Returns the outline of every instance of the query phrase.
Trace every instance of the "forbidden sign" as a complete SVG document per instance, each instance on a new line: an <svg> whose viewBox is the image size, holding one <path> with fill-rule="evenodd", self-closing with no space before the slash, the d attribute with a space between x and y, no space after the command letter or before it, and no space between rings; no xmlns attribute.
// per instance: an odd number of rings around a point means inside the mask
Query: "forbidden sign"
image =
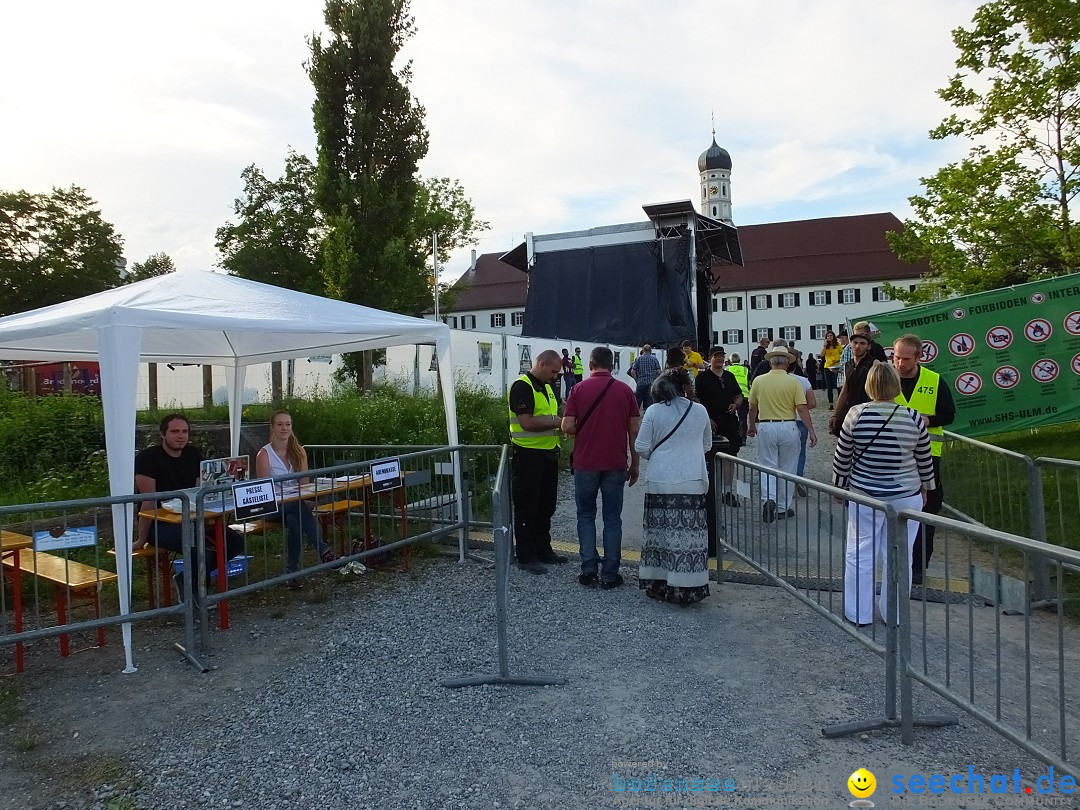
<svg viewBox="0 0 1080 810"><path fill-rule="evenodd" d="M1008 327L1002 326L995 326L987 332L986 337L987 344L993 349L998 350L1004 350L1013 342L1013 333Z"/></svg>
<svg viewBox="0 0 1080 810"><path fill-rule="evenodd" d="M1032 367L1031 373L1033 378L1038 381L1044 383L1050 382L1057 378L1060 368L1057 362L1051 359L1044 358L1036 362Z"/></svg>
<svg viewBox="0 0 1080 810"><path fill-rule="evenodd" d="M921 363L928 364L932 362L939 355L938 346L932 341L928 340L924 340L920 360Z"/></svg>
<svg viewBox="0 0 1080 810"><path fill-rule="evenodd" d="M1025 328L1025 335L1032 343L1042 343L1049 339L1052 333L1052 327L1048 320L1037 318L1028 322Z"/></svg>
<svg viewBox="0 0 1080 810"><path fill-rule="evenodd" d="M976 372L965 372L957 377L956 382L956 388L959 393L966 396L972 396L980 391L983 383L981 377Z"/></svg>
<svg viewBox="0 0 1080 810"><path fill-rule="evenodd" d="M527 345L520 347L519 370L522 372L527 372L532 368L531 351L531 347Z"/></svg>
<svg viewBox="0 0 1080 810"><path fill-rule="evenodd" d="M1066 316L1064 320L1064 327L1067 332L1072 335L1080 335L1080 311L1073 311Z"/></svg>
<svg viewBox="0 0 1080 810"><path fill-rule="evenodd" d="M1036 292L1031 295L1030 299L1031 303L1036 304L1042 304L1045 300L1045 295L1041 292Z"/></svg>
<svg viewBox="0 0 1080 810"><path fill-rule="evenodd" d="M950 339L949 347L952 354L958 357L965 357L969 355L974 351L975 343L973 336L967 333L958 333Z"/></svg>
<svg viewBox="0 0 1080 810"><path fill-rule="evenodd" d="M1075 374L1080 375L1080 352L1072 357L1071 365L1072 369Z"/></svg>
<svg viewBox="0 0 1080 810"><path fill-rule="evenodd" d="M1020 377L1019 371L1016 367L1009 365L998 367L994 374L994 382L996 386L1004 390L1008 390L1014 387L1018 384Z"/></svg>

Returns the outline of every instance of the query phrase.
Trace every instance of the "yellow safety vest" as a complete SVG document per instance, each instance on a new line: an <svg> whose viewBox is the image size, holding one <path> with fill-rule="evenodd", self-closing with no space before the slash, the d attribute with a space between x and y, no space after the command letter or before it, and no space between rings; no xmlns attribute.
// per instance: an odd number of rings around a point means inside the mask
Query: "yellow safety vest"
<svg viewBox="0 0 1080 810"><path fill-rule="evenodd" d="M509 392L508 396L509 426L511 442L516 445L524 448L552 450L558 447L558 430L554 428L542 431L526 431L521 425L518 417L509 407ZM533 393L534 399L533 416L557 416L558 405L550 385L545 384L545 391L542 393L536 389L531 378L526 373L517 379L528 384Z"/></svg>
<svg viewBox="0 0 1080 810"><path fill-rule="evenodd" d="M735 378L739 385L745 398L749 396L748 373L748 369L741 364L737 363L732 364L725 369L730 372Z"/></svg>
<svg viewBox="0 0 1080 810"><path fill-rule="evenodd" d="M575 354L572 359L573 361L573 372L576 376L581 377L584 373L584 369L581 357L579 355Z"/></svg>
<svg viewBox="0 0 1080 810"><path fill-rule="evenodd" d="M920 366L920 373L910 400L905 400L902 392L894 399L898 403L907 406L926 416L934 416L936 412L937 399L940 380L940 375L924 366ZM930 438L932 455L939 458L942 453L944 437L944 429L939 426L927 428Z"/></svg>

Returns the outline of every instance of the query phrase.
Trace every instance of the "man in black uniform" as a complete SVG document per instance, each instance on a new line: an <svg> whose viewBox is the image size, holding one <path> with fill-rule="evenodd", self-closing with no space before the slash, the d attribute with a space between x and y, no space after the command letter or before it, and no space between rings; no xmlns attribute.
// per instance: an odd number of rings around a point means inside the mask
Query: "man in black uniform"
<svg viewBox="0 0 1080 810"><path fill-rule="evenodd" d="M518 566L534 574L546 574L543 563L565 564L567 558L554 552L551 546L550 525L556 507L557 495L559 448L558 430L561 422L558 412L558 404L551 386L559 375L562 363L558 353L552 349L537 354L533 367L514 382L508 393L510 435L513 446L512 491L514 510L514 536Z"/></svg>
<svg viewBox="0 0 1080 810"><path fill-rule="evenodd" d="M148 494L191 488L199 485L200 463L203 459L201 451L190 443L190 423L184 415L175 413L162 418L159 427L161 443L141 451L135 458L135 481L138 492ZM150 541L156 547L182 553L182 525L140 518L137 537L132 549L140 549ZM244 553L244 540L242 535L226 527L226 560ZM186 570L193 572L187 579L191 584L191 594L197 599L196 572L198 568L197 550L193 542L190 560L186 561ZM178 573L175 578L179 599L185 600L184 577ZM149 498L141 504L142 511L158 509L158 502ZM215 549L213 538L207 534L206 545L208 551Z"/></svg>
<svg viewBox="0 0 1080 810"><path fill-rule="evenodd" d="M726 353L723 347L713 347L709 353L709 366L698 375L694 385L698 399L708 412L714 437L713 449L706 455L709 483L706 505L709 556L717 556L717 540L714 459L717 452L733 456L737 455L741 445L741 435L738 410L743 400L741 388L734 375L725 368ZM732 490L733 466L730 462L722 462L722 472L724 491L722 499L728 507L738 507L740 503ZM727 442L718 441L718 436Z"/></svg>
<svg viewBox="0 0 1080 810"><path fill-rule="evenodd" d="M870 353L871 338L864 332L855 332L851 335L849 343L852 351L852 360L844 365L844 383L836 401L834 412L828 423L829 432L838 437L845 418L849 410L856 405L867 402L871 399L865 390L866 377L871 367L877 362Z"/></svg>

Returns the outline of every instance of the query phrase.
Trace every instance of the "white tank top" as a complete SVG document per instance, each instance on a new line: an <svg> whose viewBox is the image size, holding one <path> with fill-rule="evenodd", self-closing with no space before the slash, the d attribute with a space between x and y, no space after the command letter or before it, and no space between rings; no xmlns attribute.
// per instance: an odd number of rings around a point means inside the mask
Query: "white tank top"
<svg viewBox="0 0 1080 810"><path fill-rule="evenodd" d="M269 465L269 474L272 476L286 475L294 471L291 464L288 464L280 458L273 448L269 443L261 449L267 453ZM287 487L294 488L298 486L296 479L285 483Z"/></svg>

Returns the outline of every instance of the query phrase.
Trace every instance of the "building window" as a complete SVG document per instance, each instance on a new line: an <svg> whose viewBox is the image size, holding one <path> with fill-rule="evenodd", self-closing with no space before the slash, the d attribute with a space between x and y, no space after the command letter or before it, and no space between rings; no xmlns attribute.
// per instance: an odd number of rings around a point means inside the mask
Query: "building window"
<svg viewBox="0 0 1080 810"><path fill-rule="evenodd" d="M715 217L718 215L718 210L716 205L712 206L712 216Z"/></svg>
<svg viewBox="0 0 1080 810"><path fill-rule="evenodd" d="M909 291L914 292L918 289L918 284L910 284L909 287Z"/></svg>
<svg viewBox="0 0 1080 810"><path fill-rule="evenodd" d="M785 326L780 328L780 335L784 340L791 341L801 340L801 327L797 326Z"/></svg>
<svg viewBox="0 0 1080 810"><path fill-rule="evenodd" d="M737 295L723 298L723 310L726 312L732 312L741 311L743 307L743 299Z"/></svg>
<svg viewBox="0 0 1080 810"><path fill-rule="evenodd" d="M452 329L458 329L458 320L457 316L451 316L449 319L449 324Z"/></svg>
<svg viewBox="0 0 1080 810"><path fill-rule="evenodd" d="M461 316L461 324L463 329L476 329L476 315L469 315L467 316Z"/></svg>
<svg viewBox="0 0 1080 810"><path fill-rule="evenodd" d="M712 312L715 312L714 313L718 311L718 301L715 295L712 299Z"/></svg>
<svg viewBox="0 0 1080 810"><path fill-rule="evenodd" d="M759 342L763 339L767 339L771 340L773 336L773 332L772 328L761 327L753 329L754 341Z"/></svg>
<svg viewBox="0 0 1080 810"><path fill-rule="evenodd" d="M841 288L838 292L838 302L842 304L848 304L859 303L861 299L861 291L857 288Z"/></svg>
<svg viewBox="0 0 1080 810"><path fill-rule="evenodd" d="M524 315L523 311L512 312L512 326L519 327L523 325Z"/></svg>
<svg viewBox="0 0 1080 810"><path fill-rule="evenodd" d="M721 194L726 197L727 193L726 185L722 185L721 189Z"/></svg>
<svg viewBox="0 0 1080 810"><path fill-rule="evenodd" d="M723 331L724 343L731 344L741 344L743 341L743 330L733 329Z"/></svg>
<svg viewBox="0 0 1080 810"><path fill-rule="evenodd" d="M712 331L712 344L716 346L719 342L719 333L716 331Z"/></svg>
<svg viewBox="0 0 1080 810"><path fill-rule="evenodd" d="M826 290L817 290L810 293L810 306L825 306L831 304L831 292Z"/></svg>
<svg viewBox="0 0 1080 810"><path fill-rule="evenodd" d="M500 328L505 327L505 313L495 313L490 316L490 325L494 328Z"/></svg>
<svg viewBox="0 0 1080 810"><path fill-rule="evenodd" d="M824 340L826 333L832 328L827 324L816 324L811 327L811 337L815 340Z"/></svg>
<svg viewBox="0 0 1080 810"><path fill-rule="evenodd" d="M751 309L758 310L768 309L772 307L772 295L759 294L753 296L751 300Z"/></svg>
<svg viewBox="0 0 1080 810"><path fill-rule="evenodd" d="M778 298L778 306L782 308L797 308L800 304L800 293L783 293Z"/></svg>
<svg viewBox="0 0 1080 810"><path fill-rule="evenodd" d="M872 287L872 298L874 301L885 302L893 301L892 297L884 287L878 286Z"/></svg>

